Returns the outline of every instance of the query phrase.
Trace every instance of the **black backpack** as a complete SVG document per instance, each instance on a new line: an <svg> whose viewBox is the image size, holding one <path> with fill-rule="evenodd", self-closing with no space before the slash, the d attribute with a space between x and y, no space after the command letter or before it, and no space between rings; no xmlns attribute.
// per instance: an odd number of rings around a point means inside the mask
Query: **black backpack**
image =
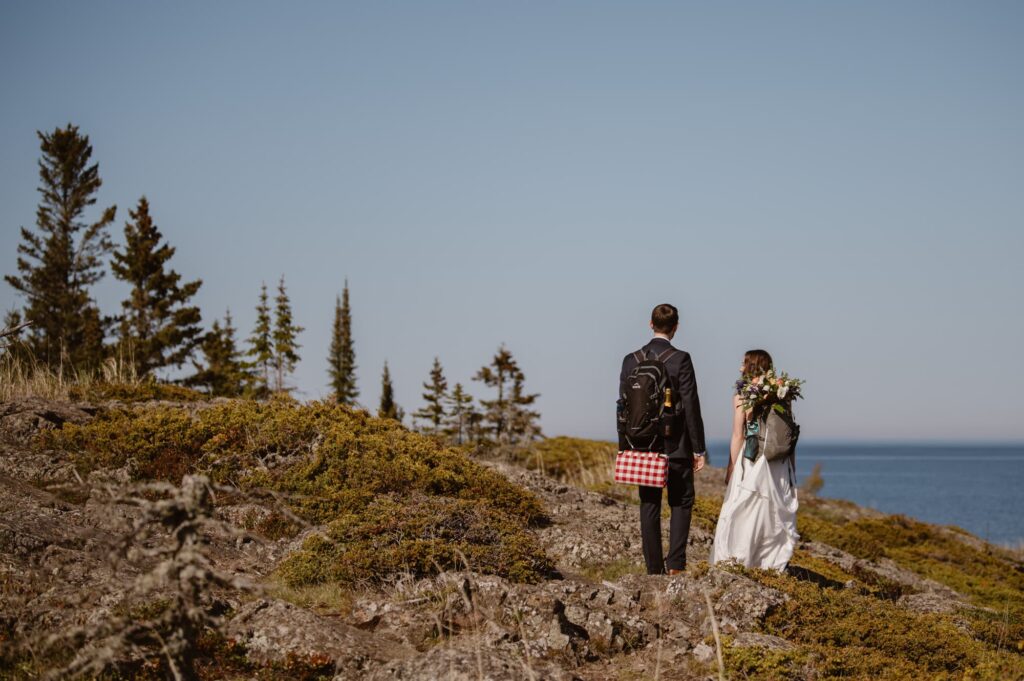
<svg viewBox="0 0 1024 681"><path fill-rule="evenodd" d="M637 451L659 451L664 448L663 432L661 427L666 408L666 390L672 390L668 372L664 362L678 351L672 348L668 348L657 356L651 356L642 349L633 353L638 365L628 374L622 389L620 400L621 407L618 426L628 448Z"/></svg>

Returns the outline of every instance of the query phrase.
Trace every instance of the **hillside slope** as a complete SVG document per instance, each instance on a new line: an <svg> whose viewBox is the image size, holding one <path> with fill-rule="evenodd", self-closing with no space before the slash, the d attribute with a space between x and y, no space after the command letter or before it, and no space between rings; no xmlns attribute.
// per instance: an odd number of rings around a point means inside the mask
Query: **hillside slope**
<svg viewBox="0 0 1024 681"><path fill-rule="evenodd" d="M186 527L202 527L197 545L210 563L196 621L204 623L191 642L192 667L199 678L478 679L702 679L718 675L707 598L721 630L726 674L732 679L921 678L1024 679L1024 566L1017 557L957 530L879 514L842 502L803 498L799 529L805 538L787 575L706 566L722 485L720 469L700 474L688 574L672 578L642 576L637 513L630 491L608 483L609 445L557 437L529 449L466 453L357 411L320 403L222 401L137 405L48 403L30 400L0 405L0 676L28 680L73 663L89 651L109 651L110 623L131 622L166 639L185 578L152 580L161 550ZM183 475L198 476L213 494L209 514L191 507L168 528L140 535L155 507L184 497L153 481L180 482ZM139 636L137 643L104 660L111 678L163 678L169 667L155 636Z"/></svg>

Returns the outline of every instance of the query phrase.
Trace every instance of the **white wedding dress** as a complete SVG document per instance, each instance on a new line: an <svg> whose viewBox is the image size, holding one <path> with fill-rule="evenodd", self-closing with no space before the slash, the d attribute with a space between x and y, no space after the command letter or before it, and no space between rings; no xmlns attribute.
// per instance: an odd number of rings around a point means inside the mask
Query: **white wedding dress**
<svg viewBox="0 0 1024 681"><path fill-rule="evenodd" d="M796 527L796 518L798 506L797 491L794 486L795 476L791 457L770 462L760 455L752 462L746 459L741 452L726 491L716 529L710 563L734 560L748 567L783 571L791 558L799 537Z"/></svg>

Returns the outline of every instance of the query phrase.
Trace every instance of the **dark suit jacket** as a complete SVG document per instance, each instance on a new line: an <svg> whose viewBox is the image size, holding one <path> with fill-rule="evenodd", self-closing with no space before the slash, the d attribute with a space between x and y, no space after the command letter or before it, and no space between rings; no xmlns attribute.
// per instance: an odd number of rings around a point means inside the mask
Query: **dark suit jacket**
<svg viewBox="0 0 1024 681"><path fill-rule="evenodd" d="M673 430L678 434L666 441L666 454L671 458L690 458L692 454L706 451L705 438L695 375L691 359L689 353L676 349L675 353L665 361L672 387L676 426ZM630 353L623 359L619 384L619 395L623 395L625 379L637 364L634 353ZM673 346L666 339L654 338L642 349L656 355Z"/></svg>

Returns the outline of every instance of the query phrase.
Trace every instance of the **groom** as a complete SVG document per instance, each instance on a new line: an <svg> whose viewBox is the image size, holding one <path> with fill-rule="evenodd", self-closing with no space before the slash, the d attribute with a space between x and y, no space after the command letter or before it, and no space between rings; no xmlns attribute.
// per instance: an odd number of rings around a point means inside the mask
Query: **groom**
<svg viewBox="0 0 1024 681"><path fill-rule="evenodd" d="M686 567L686 549L694 500L694 473L702 469L705 461L704 431L693 365L689 354L672 346L671 341L678 329L679 317L677 309L670 304L660 304L652 312L650 326L655 336L641 349L641 354L663 357L671 386L673 407L671 435L665 439L664 453L668 456L667 499L671 511L669 553L663 560L661 536L661 509L662 487L639 486L642 546L648 574L680 574ZM624 382L638 363L637 353L631 353L624 358L620 374L619 395L624 394Z"/></svg>

